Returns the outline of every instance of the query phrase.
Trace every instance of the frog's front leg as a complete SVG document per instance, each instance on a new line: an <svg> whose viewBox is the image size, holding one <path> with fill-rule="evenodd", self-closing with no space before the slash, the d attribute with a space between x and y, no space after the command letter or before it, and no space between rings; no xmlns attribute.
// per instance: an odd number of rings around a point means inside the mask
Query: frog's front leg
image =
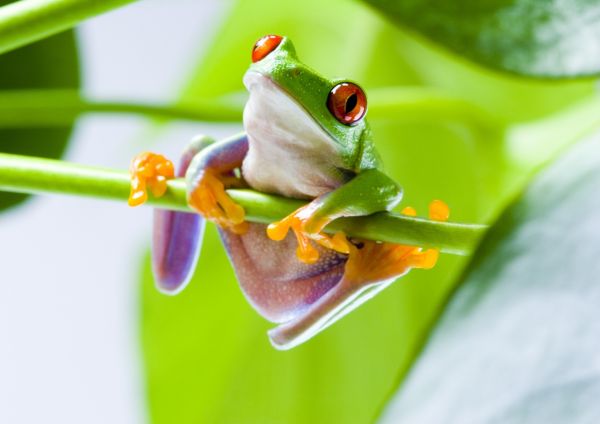
<svg viewBox="0 0 600 424"><path fill-rule="evenodd" d="M243 234L247 231L248 225L245 221L245 213L243 208L232 200L225 192L226 188L243 186L243 181L240 176L236 175L235 171L239 169L248 151L248 140L245 133L231 138L221 141L210 146L195 157L190 165L186 174L188 203L192 208L200 213L207 219L211 220L221 227L236 234Z"/></svg>
<svg viewBox="0 0 600 424"><path fill-rule="evenodd" d="M312 243L315 242L323 246L345 254L350 253L351 245L342 233L331 236L321 232L329 223L337 218L344 217L368 215L380 211L390 210L401 200L402 194L401 188L390 178L382 172L376 169L368 169L358 174L345 184L333 191L318 197L308 204L300 208L282 220L271 224L267 230L268 236L273 240L283 240L290 228L294 233L298 242L297 256L301 261L309 264L317 261L319 257L318 252Z"/></svg>

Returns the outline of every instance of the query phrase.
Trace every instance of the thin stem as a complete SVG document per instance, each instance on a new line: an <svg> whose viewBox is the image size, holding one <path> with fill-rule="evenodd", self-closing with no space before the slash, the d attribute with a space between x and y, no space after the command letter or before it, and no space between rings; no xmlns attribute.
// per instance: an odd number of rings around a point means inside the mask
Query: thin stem
<svg viewBox="0 0 600 424"><path fill-rule="evenodd" d="M34 194L47 193L67 194L114 200L125 202L129 194L129 176L126 172L86 166L59 161L6 154L0 154L0 190ZM425 219L409 217L391 213L379 213L368 217L339 219L327 227L327 231L335 231L342 230L353 237L413 245L439 247L443 252L462 255L470 254L487 227L480 225L430 221ZM266 223L279 220L305 203L301 201L263 194L250 190L228 190L231 197L245 209L248 221ZM185 181L181 179L169 180L167 193L159 199L151 198L149 204L160 208L184 211L190 211L187 205Z"/></svg>
<svg viewBox="0 0 600 424"><path fill-rule="evenodd" d="M38 89L36 90L12 90L0 91L0 127L39 126L70 125L75 118L83 113L127 113L163 119L173 119L216 122L241 122L246 93L236 93L213 99L196 99L174 105L112 101L99 101L82 98L77 90L69 89ZM482 130L498 130L499 124L479 108L467 101L446 95L438 91L425 88L388 87L371 90L369 94L369 119L417 120L461 122L475 129Z"/></svg>
<svg viewBox="0 0 600 424"><path fill-rule="evenodd" d="M243 104L232 97L207 100L199 99L190 104L162 105L158 104L111 101L93 101L82 98L77 90L67 89L43 89L41 90L14 90L0 91L0 127L16 127L55 126L70 125L74 119L82 113L127 113L163 119L174 119L217 122L240 122L242 117Z"/></svg>
<svg viewBox="0 0 600 424"><path fill-rule="evenodd" d="M0 7L0 54L44 38L70 28L76 25L83 20L134 1L135 0L22 0Z"/></svg>

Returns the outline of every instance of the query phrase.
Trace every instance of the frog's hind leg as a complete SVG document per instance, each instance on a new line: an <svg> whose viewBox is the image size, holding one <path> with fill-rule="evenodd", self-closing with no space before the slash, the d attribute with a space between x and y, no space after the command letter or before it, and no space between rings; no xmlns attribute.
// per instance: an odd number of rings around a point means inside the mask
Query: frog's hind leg
<svg viewBox="0 0 600 424"><path fill-rule="evenodd" d="M154 209L154 216L152 250L152 266L157 288L162 292L168 294L175 294L182 290L188 283L194 271L200 252L205 226L205 220L200 214ZM176 176L183 177L195 155L208 146L214 143L214 139L204 136L200 136L193 139L182 154Z"/></svg>
<svg viewBox="0 0 600 424"><path fill-rule="evenodd" d="M205 223L204 219L198 214L155 209L154 216L152 251L152 264L157 288L164 293L175 294L185 287L192 273L199 254ZM129 200L130 206L136 206L144 203L147 199L146 189L150 189L155 197L165 194L167 181L175 176L182 177L185 173L193 157L200 151L214 142L211 138L200 136L194 139L184 151L176 175L173 163L161 155L145 152L135 157L131 165L131 194Z"/></svg>
<svg viewBox="0 0 600 424"><path fill-rule="evenodd" d="M177 175L186 178L187 186L188 204L199 213L191 213L167 211L155 211L153 250L153 269L158 289L166 293L174 294L183 289L191 277L198 258L206 220L212 220L234 231L243 232L246 226L243 209L232 201L226 193L225 188L242 184L235 173L247 151L247 139L244 133L216 143L208 137L199 137L193 141L184 154Z"/></svg>
<svg viewBox="0 0 600 424"><path fill-rule="evenodd" d="M193 213L177 212L161 209L155 209L152 239L152 268L157 289L166 294L176 294L186 286L192 275L197 262L204 233L205 221L200 215ZM183 177L191 161L197 153L214 142L212 138L200 136L193 139L185 149L180 160L176 175L178 177Z"/></svg>
<svg viewBox="0 0 600 424"><path fill-rule="evenodd" d="M269 336L273 345L279 349L289 349L307 340L374 296L410 270L415 268L430 269L436 264L439 253L437 249L423 249L419 247L369 241L363 241L352 245L348 260L345 265L343 276L337 284L320 298L301 316L277 327L269 332ZM443 213L446 205L436 200L430 207L430 219L446 220L448 215Z"/></svg>
<svg viewBox="0 0 600 424"><path fill-rule="evenodd" d="M243 236L223 228L219 228L223 243L236 274L241 289L251 305L264 317L272 322L281 323L295 319L303 314L322 296L339 282L343 274L347 256L317 245L319 258L314 264L307 264L297 260L295 254L297 243L295 236L290 233L281 242L274 242L266 236L266 224L249 223L248 229Z"/></svg>

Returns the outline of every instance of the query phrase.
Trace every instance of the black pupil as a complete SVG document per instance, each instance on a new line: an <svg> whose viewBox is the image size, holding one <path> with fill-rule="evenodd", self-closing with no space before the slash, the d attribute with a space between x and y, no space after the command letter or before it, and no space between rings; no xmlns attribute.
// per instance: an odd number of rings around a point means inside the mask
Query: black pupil
<svg viewBox="0 0 600 424"><path fill-rule="evenodd" d="M356 107L358 99L356 94L354 93L347 98L345 106L345 112L346 114L350 112Z"/></svg>

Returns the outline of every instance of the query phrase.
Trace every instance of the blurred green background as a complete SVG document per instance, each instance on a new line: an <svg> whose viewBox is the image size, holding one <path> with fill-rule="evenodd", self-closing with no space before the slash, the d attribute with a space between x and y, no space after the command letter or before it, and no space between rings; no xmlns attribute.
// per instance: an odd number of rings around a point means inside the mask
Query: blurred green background
<svg viewBox="0 0 600 424"><path fill-rule="evenodd" d="M540 81L499 74L465 62L393 26L374 10L353 1L328 1L281 2L261 0L235 3L204 56L198 58L197 66L181 97L190 102L196 97L220 96L243 90L240 77L248 65L251 46L258 37L271 32L291 37L302 60L325 75L351 78L361 83L369 95L371 111L367 114L388 172L405 187L405 196L401 206L412 205L424 216L430 199L443 198L451 207L451 219L466 222L490 222L520 188L539 163L511 156L507 143L507 127L554 114L594 93L593 81ZM433 271L413 271L370 302L308 343L285 353L272 349L264 332L270 327L244 300L214 228L210 225L196 274L188 289L173 299L156 293L146 259L143 277L142 339L151 415L154 422L283 423L371 423L403 377L468 258L444 255ZM431 93L465 101L484 122L425 105L420 112L387 116L376 100L391 94L401 105L409 92L425 98Z"/></svg>
<svg viewBox="0 0 600 424"><path fill-rule="evenodd" d="M434 339L423 357L419 355L433 329L438 338L453 335L452 346L460 345L463 321L475 316L458 308L448 325L443 314L446 303L464 282L474 306L499 279L500 271L518 262L519 253L534 251L553 260L536 269L534 259L510 280L526 286L533 275L556 275L563 262L548 254L554 242L511 245L510 239L550 207L543 194L566 180L555 202L579 192L576 201L564 202L562 219L548 219L548 232L562 238L561 224L593 234L595 227L572 222L580 199L598 194L580 182L587 178L563 178L578 161L562 167L547 186L521 198L537 174L576 142L600 128L597 81L589 76L598 73L597 5L585 0L564 5L526 0L504 0L478 5L463 1L305 0L299 3L270 0L228 1L210 37L190 38L188 67L177 82L170 82L173 103L188 106L245 98L242 76L249 65L252 46L260 36L273 33L291 37L301 60L326 76L355 79L366 90L369 101L368 118L388 173L403 186L405 195L399 209L411 205L424 217L431 199L443 199L451 207L451 220L490 224L492 234L472 257L443 255L433 271L413 271L369 302L304 345L282 353L271 347L265 332L272 326L258 315L244 299L214 227L209 223L195 277L186 290L173 298L156 292L150 269L148 248L131 242L122 264L135 282L134 305L125 305L133 315L139 340L144 397L149 421L156 423L371 423L387 410L385 418L394 423L399 404L430 406L421 378L431 364L441 374L454 364L441 361L445 352ZM72 31L2 56L0 63L1 88L72 88L93 79L94 65L83 48L78 51ZM78 153L76 143L68 144L72 125L10 125L11 104L0 94L0 111L9 118L0 121L0 151L53 157ZM73 281L101 268L117 268L115 264L103 262L105 246L97 247L86 213L74 211L71 231L90 232L90 245L63 255L54 242L70 231L58 227L47 245L36 239L22 255L22 268L29 267L28 256L40 261L53 250L72 261ZM182 148L188 141L172 135L169 121L153 120L151 125L123 136L129 150L161 149L163 140L176 138ZM107 143L90 156L104 166L125 168L131 152ZM161 13L146 23L156 27L156 37L141 44L152 54L158 48L168 51L169 34L161 29ZM111 59L123 81L146 77L144 73L127 69L127 59L141 53L132 51ZM62 260L57 255L42 265L50 270L39 283L41 287L61 285L64 273L53 267ZM112 240L125 245L122 229L140 216L123 209L113 219L123 224ZM38 287L32 328L41 333L44 298ZM75 132L104 143L100 125L88 133L84 132L87 117L76 122ZM1 194L0 209L16 205L23 197ZM573 240L557 255L568 260L575 257ZM111 214L93 230L110 232ZM25 207L2 216L10 226ZM588 252L600 253L593 238L581 246ZM113 315L97 302L99 321ZM214 126L218 134L239 130L237 126ZM118 37L135 37L136 27L127 28ZM117 98L129 100L125 83ZM56 223L42 222L39 227L50 228ZM21 295L28 305L30 292ZM81 302L75 293L69 301ZM419 363L407 381L410 368ZM470 347L476 352L478 337ZM583 271L581 280L592 278ZM527 328L536 333L536 323Z"/></svg>

